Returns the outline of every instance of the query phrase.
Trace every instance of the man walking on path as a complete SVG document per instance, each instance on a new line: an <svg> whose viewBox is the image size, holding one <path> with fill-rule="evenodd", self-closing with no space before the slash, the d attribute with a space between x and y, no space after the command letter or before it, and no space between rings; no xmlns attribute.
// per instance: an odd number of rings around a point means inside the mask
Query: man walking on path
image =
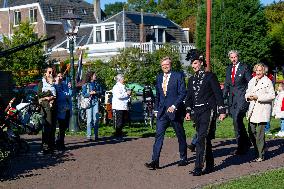
<svg viewBox="0 0 284 189"><path fill-rule="evenodd" d="M232 50L228 52L228 56L232 64L227 67L226 74L226 78L224 86L224 99L228 99L229 111L233 119L233 122L235 133L237 144L237 150L233 153L236 155L242 155L247 153L251 145L245 126L243 122L243 118L244 118L249 105L245 98L245 93L248 86L248 83L252 77L251 72L246 64L239 62L239 54L236 50Z"/></svg>
<svg viewBox="0 0 284 189"><path fill-rule="evenodd" d="M157 121L155 141L153 148L152 161L149 163L145 163L146 168L155 169L159 168L159 159L161 150L163 145L164 135L169 123L171 124L175 132L178 139L179 144L180 160L178 164L179 166L183 166L187 165L187 148L185 132L183 127L184 111L184 105L183 101L186 95L185 83L183 74L178 72L171 71L172 61L170 57L166 57L161 60L161 66L163 73L158 75L156 81L156 91L155 107L154 109L157 115Z"/></svg>

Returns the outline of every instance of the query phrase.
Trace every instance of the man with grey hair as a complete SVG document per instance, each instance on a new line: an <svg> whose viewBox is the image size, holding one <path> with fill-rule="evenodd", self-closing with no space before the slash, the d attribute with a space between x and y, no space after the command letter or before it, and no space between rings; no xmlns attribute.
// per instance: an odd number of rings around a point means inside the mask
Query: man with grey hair
<svg viewBox="0 0 284 189"><path fill-rule="evenodd" d="M226 77L224 87L224 98L227 99L228 104L229 108L229 114L232 116L236 139L237 145L237 150L233 152L236 155L242 155L247 153L251 145L245 126L243 122L243 117L244 119L249 104L245 99L245 95L247 87L248 87L248 83L252 77L251 72L249 68L246 64L239 62L239 54L237 50L232 50L228 52L228 56L232 64L227 67L226 73Z"/></svg>
<svg viewBox="0 0 284 189"><path fill-rule="evenodd" d="M115 134L116 137L122 137L122 129L126 121L125 120L126 115L127 117L128 107L128 101L130 97L131 93L131 91L127 91L125 86L124 83L124 77L122 74L118 74L115 78L116 82L112 90L113 97L112 98L112 108L115 114L114 120L116 129Z"/></svg>

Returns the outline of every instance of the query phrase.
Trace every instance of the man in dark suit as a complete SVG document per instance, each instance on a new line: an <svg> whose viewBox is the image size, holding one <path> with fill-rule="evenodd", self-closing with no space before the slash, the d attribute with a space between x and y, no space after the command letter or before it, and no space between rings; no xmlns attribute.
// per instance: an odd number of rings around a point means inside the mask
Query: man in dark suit
<svg viewBox="0 0 284 189"><path fill-rule="evenodd" d="M183 101L185 97L186 93L184 78L183 73L175 72L171 71L171 66L172 62L170 57L166 57L161 60L161 66L163 73L158 75L156 81L156 87L155 110L157 117L157 121L155 141L153 148L152 161L149 163L145 163L145 166L151 169L155 169L159 168L159 161L160 153L162 148L164 137L165 132L170 122L171 123L178 139L179 144L180 160L178 164L179 166L183 166L187 165L187 148L185 132L183 127L184 111L184 105Z"/></svg>
<svg viewBox="0 0 284 189"><path fill-rule="evenodd" d="M214 171L214 160L213 156L211 140L215 138L217 112L220 113L219 119L222 120L226 117L225 112L226 112L223 100L222 92L217 78L215 74L211 72L205 72L203 68L205 66L204 63L203 56L198 53L196 49L190 50L190 54L191 65L195 74L191 77L190 77L188 82L187 95L185 100L186 110L187 108L186 120L193 120L196 128L196 132L197 136L196 141L196 155L195 168L193 172L193 176L200 176L203 174L207 174ZM206 160L206 167L203 171L204 163Z"/></svg>
<svg viewBox="0 0 284 189"><path fill-rule="evenodd" d="M238 51L233 50L228 53L228 56L232 64L227 67L226 74L226 78L224 86L224 96L227 100L229 108L229 112L233 118L233 122L235 133L237 144L237 150L233 153L237 155L242 155L247 153L251 145L245 126L243 122L243 118L244 118L249 105L245 98L245 93L248 86L248 83L252 77L251 72L249 68L246 64L239 62L238 55L239 57Z"/></svg>

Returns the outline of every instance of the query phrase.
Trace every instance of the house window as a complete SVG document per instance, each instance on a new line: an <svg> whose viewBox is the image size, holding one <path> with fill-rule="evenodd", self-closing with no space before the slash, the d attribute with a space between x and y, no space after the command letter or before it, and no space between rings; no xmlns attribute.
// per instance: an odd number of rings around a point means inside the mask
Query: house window
<svg viewBox="0 0 284 189"><path fill-rule="evenodd" d="M101 33L101 27L96 27L96 42L102 42Z"/></svg>
<svg viewBox="0 0 284 189"><path fill-rule="evenodd" d="M105 39L106 43L108 41L114 41L114 25L106 25L105 28Z"/></svg>
<svg viewBox="0 0 284 189"><path fill-rule="evenodd" d="M163 39L163 37L164 29L158 29L158 38L157 36L158 40L157 42L164 42Z"/></svg>
<svg viewBox="0 0 284 189"><path fill-rule="evenodd" d="M87 13L85 9L81 9L82 12L85 16Z"/></svg>
<svg viewBox="0 0 284 189"><path fill-rule="evenodd" d="M30 23L38 22L37 21L37 9L33 8L34 9L30 9L29 13Z"/></svg>
<svg viewBox="0 0 284 189"><path fill-rule="evenodd" d="M21 21L21 12L19 11L15 11L14 14L14 25L19 25Z"/></svg>
<svg viewBox="0 0 284 189"><path fill-rule="evenodd" d="M47 7L49 8L49 12L53 12L53 10L52 6Z"/></svg>
<svg viewBox="0 0 284 189"><path fill-rule="evenodd" d="M164 42L162 43L166 42L166 36L165 38L166 34L165 30L167 28L163 26L161 26L155 25L157 26L152 26L151 29L154 29L154 34L155 42Z"/></svg>

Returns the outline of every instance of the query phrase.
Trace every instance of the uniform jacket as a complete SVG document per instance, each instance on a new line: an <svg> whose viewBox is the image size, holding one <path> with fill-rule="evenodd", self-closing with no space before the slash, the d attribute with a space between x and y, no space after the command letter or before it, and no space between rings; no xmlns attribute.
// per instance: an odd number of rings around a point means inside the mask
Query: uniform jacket
<svg viewBox="0 0 284 189"><path fill-rule="evenodd" d="M224 98L227 99L228 104L230 112L231 113L233 113L234 109L242 110L246 111L248 107L248 104L245 99L245 95L248 83L252 77L251 72L248 66L247 65L240 62L237 70L236 71L234 84L232 83L231 74L232 69L233 65L231 63L227 68L226 73L226 77L224 87Z"/></svg>
<svg viewBox="0 0 284 189"><path fill-rule="evenodd" d="M278 91L278 94L275 99L272 113L272 116L275 116L275 118L282 118L283 120L284 116L284 110L281 110L282 106L283 106L284 96L284 91L280 91L279 93Z"/></svg>
<svg viewBox="0 0 284 189"><path fill-rule="evenodd" d="M187 95L185 100L185 104L187 109L190 113L194 112L195 113L201 113L209 109L217 110L216 109L218 105L218 112L221 113L225 114L226 112L224 105L224 102L222 92L217 78L215 74L211 72L204 72L203 71L204 77L200 85L200 89L196 91L196 85L193 83L196 82L196 77L195 79L197 73L193 76L189 78L187 91Z"/></svg>
<svg viewBox="0 0 284 189"><path fill-rule="evenodd" d="M184 105L183 101L186 95L186 91L184 77L183 73L177 72L172 71L168 83L166 97L164 94L162 86L163 80L163 73L159 74L156 79L156 89L155 106L153 110L158 111L157 116L158 120L165 112L168 115L171 120L174 120L183 119L183 115L185 112ZM166 112L167 109L173 105L177 108L176 109L173 113Z"/></svg>
<svg viewBox="0 0 284 189"><path fill-rule="evenodd" d="M248 118L250 122L254 123L269 122L270 120L272 104L273 99L275 98L275 94L272 82L267 76L263 76L257 83L256 77L252 78L249 83L248 85L248 89L246 91L245 97L247 101L248 96L255 95L258 97L257 101L248 101L250 102L249 107L249 109L247 113L247 118Z"/></svg>

